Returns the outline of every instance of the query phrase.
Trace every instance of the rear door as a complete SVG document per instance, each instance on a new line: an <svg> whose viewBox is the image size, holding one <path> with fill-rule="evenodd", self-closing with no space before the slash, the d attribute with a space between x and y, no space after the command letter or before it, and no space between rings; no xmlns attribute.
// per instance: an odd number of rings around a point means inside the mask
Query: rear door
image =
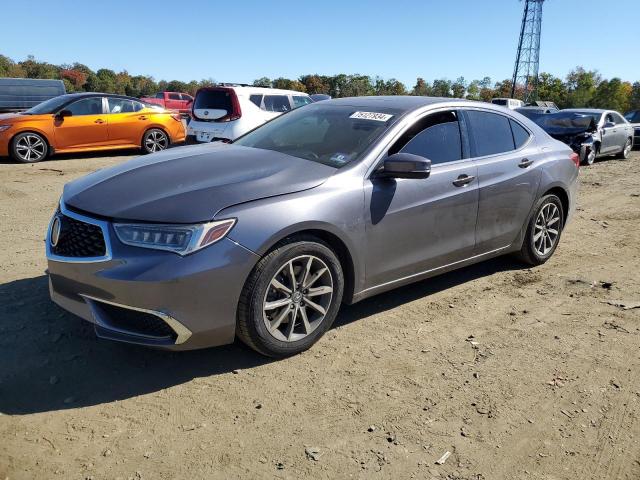
<svg viewBox="0 0 640 480"><path fill-rule="evenodd" d="M165 100L166 108L173 110L179 110L183 102L180 94L178 93L170 92L166 94L166 98Z"/></svg>
<svg viewBox="0 0 640 480"><path fill-rule="evenodd" d="M69 110L72 115L61 119L54 119L54 134L58 150L78 148L87 148L93 146L101 146L107 144L108 140L108 120L103 107L103 97L88 97L76 101L66 106L63 110Z"/></svg>
<svg viewBox="0 0 640 480"><path fill-rule="evenodd" d="M602 140L600 152L603 153L615 153L620 149L618 145L619 141L619 137L618 133L619 127L615 125L615 121L611 112L606 112L601 120L602 124ZM614 124L611 126L605 126L608 124Z"/></svg>
<svg viewBox="0 0 640 480"><path fill-rule="evenodd" d="M510 117L495 112L478 109L465 109L464 114L470 133L471 154L478 168L479 196L475 255L483 254L509 246L514 242L527 219L536 197L541 173L542 152L538 148L530 131L521 124Z"/></svg>
<svg viewBox="0 0 640 480"><path fill-rule="evenodd" d="M475 245L475 233L478 205L478 191L477 168L473 160L468 158L466 136L462 134L464 126L459 121L459 112L453 108L425 115L408 128L390 148L388 153L406 152L419 155L432 160L432 170L428 179L399 179L371 178L365 181L365 191L366 211L369 216L367 223L367 287L371 288L386 283L412 276L463 260L471 256Z"/></svg>
<svg viewBox="0 0 640 480"><path fill-rule="evenodd" d="M128 99L115 97L107 97L108 136L110 145L139 145L145 130L150 122L149 115L141 112L144 107L142 103Z"/></svg>

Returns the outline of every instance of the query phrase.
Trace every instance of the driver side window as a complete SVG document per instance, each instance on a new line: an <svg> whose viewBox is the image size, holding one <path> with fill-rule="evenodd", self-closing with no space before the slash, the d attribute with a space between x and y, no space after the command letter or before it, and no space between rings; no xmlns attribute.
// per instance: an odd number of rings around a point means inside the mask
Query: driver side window
<svg viewBox="0 0 640 480"><path fill-rule="evenodd" d="M70 110L73 116L95 115L99 115L103 113L102 102L102 97L92 97L80 100L79 100L65 107L65 110Z"/></svg>
<svg viewBox="0 0 640 480"><path fill-rule="evenodd" d="M415 154L430 159L433 164L451 162L463 159L461 133L457 111L445 111L428 115L418 121L404 133L401 137L389 150L389 155L401 152Z"/></svg>

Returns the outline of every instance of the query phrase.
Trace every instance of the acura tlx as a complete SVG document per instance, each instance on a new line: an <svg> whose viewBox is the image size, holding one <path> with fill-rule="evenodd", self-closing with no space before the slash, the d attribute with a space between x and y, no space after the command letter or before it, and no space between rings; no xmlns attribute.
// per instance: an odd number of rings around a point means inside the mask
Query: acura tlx
<svg viewBox="0 0 640 480"><path fill-rule="evenodd" d="M327 100L291 111L228 144L218 142L166 150L93 173L67 184L45 237L51 297L61 307L94 324L98 337L176 350L208 347L233 342L236 337L264 355L282 357L306 350L330 328L342 303L353 303L379 293L496 256L512 254L531 265L541 265L552 256L575 206L579 157L521 114L494 105L461 100L420 97L364 97Z"/></svg>

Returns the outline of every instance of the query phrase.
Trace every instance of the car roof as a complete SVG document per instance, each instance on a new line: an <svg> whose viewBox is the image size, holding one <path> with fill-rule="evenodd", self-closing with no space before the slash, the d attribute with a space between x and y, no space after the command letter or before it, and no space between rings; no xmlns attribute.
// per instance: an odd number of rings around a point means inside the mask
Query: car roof
<svg viewBox="0 0 640 480"><path fill-rule="evenodd" d="M63 95L70 100L77 98L90 97L99 96L103 96L113 98L120 98L132 100L142 103L146 103L138 98L117 94L108 93L92 92L79 92L73 93Z"/></svg>
<svg viewBox="0 0 640 480"><path fill-rule="evenodd" d="M610 110L599 109L587 108L573 108L571 109L564 109L561 111L568 112L573 112L594 113L599 113L601 114L606 112Z"/></svg>
<svg viewBox="0 0 640 480"><path fill-rule="evenodd" d="M203 87L199 90L233 89L236 93L249 94L253 93L258 94L287 95L297 95L308 96L307 93L294 90L279 89L267 87L263 87L247 85L240 85L223 84L207 87Z"/></svg>
<svg viewBox="0 0 640 480"><path fill-rule="evenodd" d="M482 105L493 109L503 111L502 107L492 104L481 102L452 98L417 96L363 96L361 97L349 97L325 100L321 102L324 105L342 105L365 109L383 108L386 107L408 112L427 106L443 103L472 106Z"/></svg>

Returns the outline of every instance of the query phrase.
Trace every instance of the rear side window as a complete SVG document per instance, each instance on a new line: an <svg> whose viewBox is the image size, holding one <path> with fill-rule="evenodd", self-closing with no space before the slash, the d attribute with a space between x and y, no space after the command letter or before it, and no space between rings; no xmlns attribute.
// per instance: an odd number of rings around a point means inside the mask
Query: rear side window
<svg viewBox="0 0 640 480"><path fill-rule="evenodd" d="M181 95L182 100L187 101L192 101L193 99L190 95L182 94Z"/></svg>
<svg viewBox="0 0 640 480"><path fill-rule="evenodd" d="M620 115L617 113L615 112L612 114L616 124L623 124L627 123L624 118Z"/></svg>
<svg viewBox="0 0 640 480"><path fill-rule="evenodd" d="M254 104L259 108L261 108L263 95L257 94L253 94L255 95L250 95L250 101Z"/></svg>
<svg viewBox="0 0 640 480"><path fill-rule="evenodd" d="M135 111L134 103L138 103L128 99L116 98L108 97L108 112L112 114L125 113L131 113Z"/></svg>
<svg viewBox="0 0 640 480"><path fill-rule="evenodd" d="M473 156L479 157L498 154L514 150L514 139L511 128L509 119L503 115L487 112L471 110L465 112L469 121L472 133L472 145L474 148Z"/></svg>
<svg viewBox="0 0 640 480"><path fill-rule="evenodd" d="M523 146L528 140L530 135L528 131L518 123L510 119L511 128L512 130L515 147L517 149Z"/></svg>
<svg viewBox="0 0 640 480"><path fill-rule="evenodd" d="M389 150L389 154L400 152L415 154L430 159L433 164L443 163L461 160L463 156L460 127L456 112L448 111L429 115L423 119L417 121Z"/></svg>
<svg viewBox="0 0 640 480"><path fill-rule="evenodd" d="M194 103L194 109L216 109L225 110L228 112L232 112L231 91L219 90L202 90L197 93Z"/></svg>
<svg viewBox="0 0 640 480"><path fill-rule="evenodd" d="M163 99L164 98L164 94L162 92L155 94L155 98L159 99Z"/></svg>
<svg viewBox="0 0 640 480"><path fill-rule="evenodd" d="M286 112L292 109L287 95L264 95L264 109L268 111L277 112Z"/></svg>
<svg viewBox="0 0 640 480"><path fill-rule="evenodd" d="M169 95L169 99L174 100L181 100L181 96L177 93L170 93Z"/></svg>
<svg viewBox="0 0 640 480"><path fill-rule="evenodd" d="M296 108L312 103L312 101L309 97L305 96L298 95L294 95L293 97L292 95L294 109L295 108Z"/></svg>

